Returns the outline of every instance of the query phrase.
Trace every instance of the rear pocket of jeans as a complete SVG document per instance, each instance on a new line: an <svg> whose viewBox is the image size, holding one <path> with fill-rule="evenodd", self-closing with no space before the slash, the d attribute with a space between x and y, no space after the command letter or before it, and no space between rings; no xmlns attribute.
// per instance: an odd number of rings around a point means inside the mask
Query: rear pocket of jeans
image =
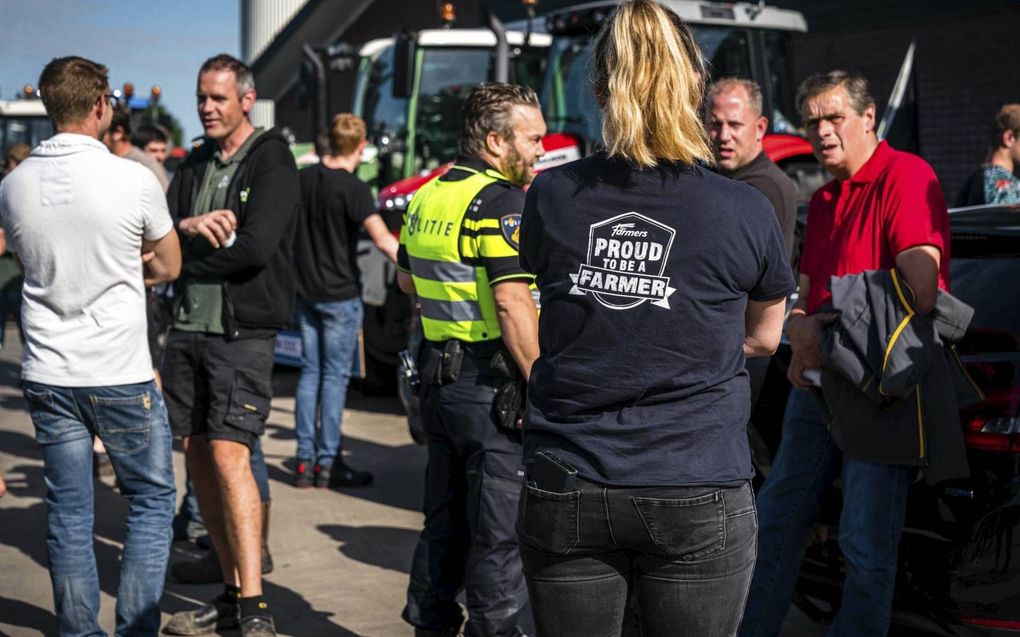
<svg viewBox="0 0 1020 637"><path fill-rule="evenodd" d="M726 541L724 500L720 491L713 491L702 495L690 498L670 499L635 497L632 500L656 549L663 554L675 557L683 561L694 561L705 558L725 547Z"/></svg>
<svg viewBox="0 0 1020 637"><path fill-rule="evenodd" d="M148 447L151 424L151 417L153 405L153 397L147 392L139 395L119 397L101 396L92 396L91 401L95 416L99 436L106 448L110 451L125 454L134 454Z"/></svg>
<svg viewBox="0 0 1020 637"><path fill-rule="evenodd" d="M225 418L225 422L242 430L259 435L263 432L266 420L270 412L271 402L271 392L253 379L239 371L235 376L235 382L231 389L230 400Z"/></svg>
<svg viewBox="0 0 1020 637"><path fill-rule="evenodd" d="M58 441L71 423L70 419L63 417L56 412L53 395L49 389L32 389L24 386L23 393L29 407L29 413L34 425L36 441L41 444L46 444Z"/></svg>
<svg viewBox="0 0 1020 637"><path fill-rule="evenodd" d="M520 505L517 526L520 539L531 547L551 553L566 554L578 543L578 523L580 492L556 493L545 491L528 484L524 490Z"/></svg>

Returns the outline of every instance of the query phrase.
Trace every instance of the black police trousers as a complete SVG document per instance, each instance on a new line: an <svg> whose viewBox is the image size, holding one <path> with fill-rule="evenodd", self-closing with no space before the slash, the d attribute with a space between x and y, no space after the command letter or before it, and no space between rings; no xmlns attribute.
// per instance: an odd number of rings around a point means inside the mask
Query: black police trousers
<svg viewBox="0 0 1020 637"><path fill-rule="evenodd" d="M488 373L489 357L467 352L457 381L439 386L424 378L421 390L421 415L427 438L428 460L425 485L425 525L416 545L403 619L419 628L452 633L463 623L463 614L455 598L464 589L468 616L464 634L469 637L509 637L533 633L533 624L517 543L515 524L524 476L520 432L497 429L491 411L498 381Z"/></svg>

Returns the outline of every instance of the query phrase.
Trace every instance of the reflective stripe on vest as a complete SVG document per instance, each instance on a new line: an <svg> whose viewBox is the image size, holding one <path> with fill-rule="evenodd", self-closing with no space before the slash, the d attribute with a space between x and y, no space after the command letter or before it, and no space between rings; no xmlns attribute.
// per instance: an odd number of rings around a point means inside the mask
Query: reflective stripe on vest
<svg viewBox="0 0 1020 637"><path fill-rule="evenodd" d="M400 237L409 257L411 273L421 308L421 318L425 338L436 342L452 339L475 342L502 337L486 269L479 263L465 263L461 250L462 231L467 211L483 188L500 180L495 175L458 165L454 169L471 173L470 177L457 181L433 180L421 188L414 196L405 215Z"/></svg>

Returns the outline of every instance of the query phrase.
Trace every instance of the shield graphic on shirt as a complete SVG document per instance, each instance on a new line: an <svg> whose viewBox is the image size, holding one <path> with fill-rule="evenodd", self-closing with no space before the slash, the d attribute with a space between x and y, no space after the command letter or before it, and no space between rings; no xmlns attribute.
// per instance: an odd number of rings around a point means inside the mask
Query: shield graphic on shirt
<svg viewBox="0 0 1020 637"><path fill-rule="evenodd" d="M519 241L521 214L515 213L502 216L500 219L500 228L502 236L513 249L519 251Z"/></svg>
<svg viewBox="0 0 1020 637"><path fill-rule="evenodd" d="M669 309L669 298L676 290L669 285L670 279L665 273L670 250L676 233L675 229L636 212L628 212L590 226L587 262L580 265L577 273L570 276L574 284L569 293L577 295L592 294L600 304L610 309L623 310L634 308L648 301L659 307Z"/></svg>

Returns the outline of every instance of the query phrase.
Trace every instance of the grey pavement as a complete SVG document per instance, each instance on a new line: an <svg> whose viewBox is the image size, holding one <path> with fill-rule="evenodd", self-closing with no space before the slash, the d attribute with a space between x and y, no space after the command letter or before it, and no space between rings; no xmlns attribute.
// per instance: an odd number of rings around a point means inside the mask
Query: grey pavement
<svg viewBox="0 0 1020 637"><path fill-rule="evenodd" d="M408 637L413 631L400 620L411 557L423 517L420 512L426 454L424 448L412 442L398 400L365 397L355 390L350 391L344 425L346 459L355 467L372 471L376 479L373 486L339 491L316 489L299 490L291 486L295 371L279 370L274 377L275 396L264 442L273 498L270 543L276 569L265 578L265 587L281 636ZM46 528L41 453L32 436L32 426L18 385L20 352L15 331L8 326L7 347L0 352L0 470L7 480L8 494L0 500L0 636L31 637L56 634L51 590L46 565ZM95 542L102 590L101 623L112 635L118 564L126 508L110 477L96 480L96 509ZM197 607L220 592L217 585L181 585L169 577L162 605L165 614ZM825 630L794 611L782 633L783 637L821 637ZM194 548L187 543L176 543L171 561L186 557ZM183 457L175 451L179 496L183 495Z"/></svg>

